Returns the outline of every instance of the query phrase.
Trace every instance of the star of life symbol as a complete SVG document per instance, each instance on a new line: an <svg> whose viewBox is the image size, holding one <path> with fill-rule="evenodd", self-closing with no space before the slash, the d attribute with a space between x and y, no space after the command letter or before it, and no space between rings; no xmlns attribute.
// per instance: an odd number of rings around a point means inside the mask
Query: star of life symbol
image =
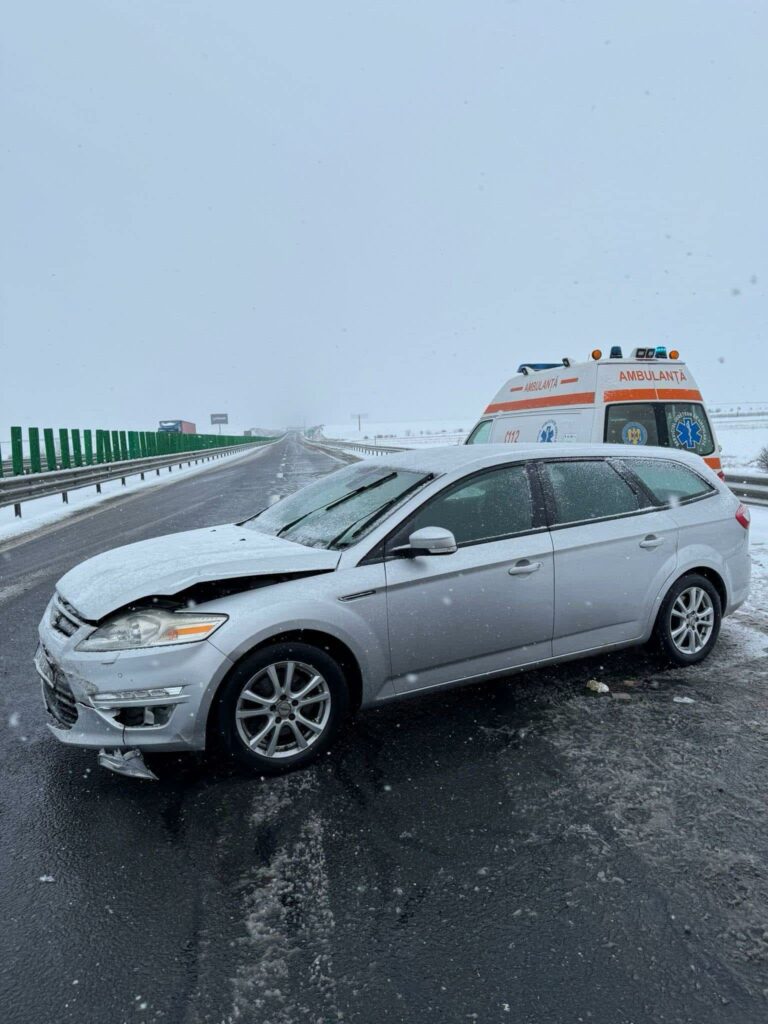
<svg viewBox="0 0 768 1024"><path fill-rule="evenodd" d="M675 422L675 430L677 442L680 446L691 450L696 448L702 441L702 432L700 424L692 417L688 415L684 415Z"/></svg>
<svg viewBox="0 0 768 1024"><path fill-rule="evenodd" d="M538 441L544 443L554 442L556 440L557 432L556 422L551 420L544 423L541 428L538 435Z"/></svg>

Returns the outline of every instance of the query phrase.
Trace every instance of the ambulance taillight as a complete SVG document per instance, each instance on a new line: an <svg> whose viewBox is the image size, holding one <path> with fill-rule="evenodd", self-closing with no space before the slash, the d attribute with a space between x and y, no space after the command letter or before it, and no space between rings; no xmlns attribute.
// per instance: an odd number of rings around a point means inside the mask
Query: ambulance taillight
<svg viewBox="0 0 768 1024"><path fill-rule="evenodd" d="M740 503L735 514L735 518L744 529L749 529L751 518L750 510L742 503Z"/></svg>

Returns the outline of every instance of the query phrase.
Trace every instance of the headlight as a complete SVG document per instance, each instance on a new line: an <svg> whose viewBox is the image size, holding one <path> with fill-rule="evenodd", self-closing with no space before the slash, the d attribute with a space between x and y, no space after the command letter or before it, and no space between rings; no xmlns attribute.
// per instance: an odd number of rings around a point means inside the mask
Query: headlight
<svg viewBox="0 0 768 1024"><path fill-rule="evenodd" d="M219 614L209 615L171 612L160 610L141 610L122 614L105 623L77 645L77 651L107 651L126 650L193 643L206 639L227 620L227 616Z"/></svg>

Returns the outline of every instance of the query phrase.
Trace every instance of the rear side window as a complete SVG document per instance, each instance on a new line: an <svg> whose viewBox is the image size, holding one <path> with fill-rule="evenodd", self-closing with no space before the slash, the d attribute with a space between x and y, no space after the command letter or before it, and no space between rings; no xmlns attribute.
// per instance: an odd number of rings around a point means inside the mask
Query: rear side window
<svg viewBox="0 0 768 1024"><path fill-rule="evenodd" d="M489 419L481 422L476 426L467 439L466 444L476 444L489 442L493 421Z"/></svg>
<svg viewBox="0 0 768 1024"><path fill-rule="evenodd" d="M601 460L574 460L565 462L544 463L544 470L548 477L554 501L553 524L557 525L585 521L635 512L641 505L636 493L617 471L608 462Z"/></svg>
<svg viewBox="0 0 768 1024"><path fill-rule="evenodd" d="M404 531L406 536L423 527L441 527L452 531L458 544L476 543L527 531L533 528L533 511L531 491L527 471L523 465L513 465L481 473L447 489L420 508L408 523ZM399 534L395 544L405 542Z"/></svg>
<svg viewBox="0 0 768 1024"><path fill-rule="evenodd" d="M640 479L658 501L665 504L674 503L712 493L715 489L697 474L688 468L677 463L664 460L633 458L627 460L626 464Z"/></svg>

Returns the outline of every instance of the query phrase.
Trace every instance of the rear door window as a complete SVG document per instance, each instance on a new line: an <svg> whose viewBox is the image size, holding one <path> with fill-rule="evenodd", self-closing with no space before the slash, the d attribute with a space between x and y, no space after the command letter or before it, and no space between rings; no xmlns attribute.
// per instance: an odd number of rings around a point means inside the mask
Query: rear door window
<svg viewBox="0 0 768 1024"><path fill-rule="evenodd" d="M553 500L552 523L558 525L581 522L636 512L641 506L640 498L629 484L610 463L604 460L574 460L542 464L548 479Z"/></svg>
<svg viewBox="0 0 768 1024"><path fill-rule="evenodd" d="M631 458L626 460L626 465L642 482L660 503L673 504L712 493L716 488L690 469L677 463L660 459Z"/></svg>

